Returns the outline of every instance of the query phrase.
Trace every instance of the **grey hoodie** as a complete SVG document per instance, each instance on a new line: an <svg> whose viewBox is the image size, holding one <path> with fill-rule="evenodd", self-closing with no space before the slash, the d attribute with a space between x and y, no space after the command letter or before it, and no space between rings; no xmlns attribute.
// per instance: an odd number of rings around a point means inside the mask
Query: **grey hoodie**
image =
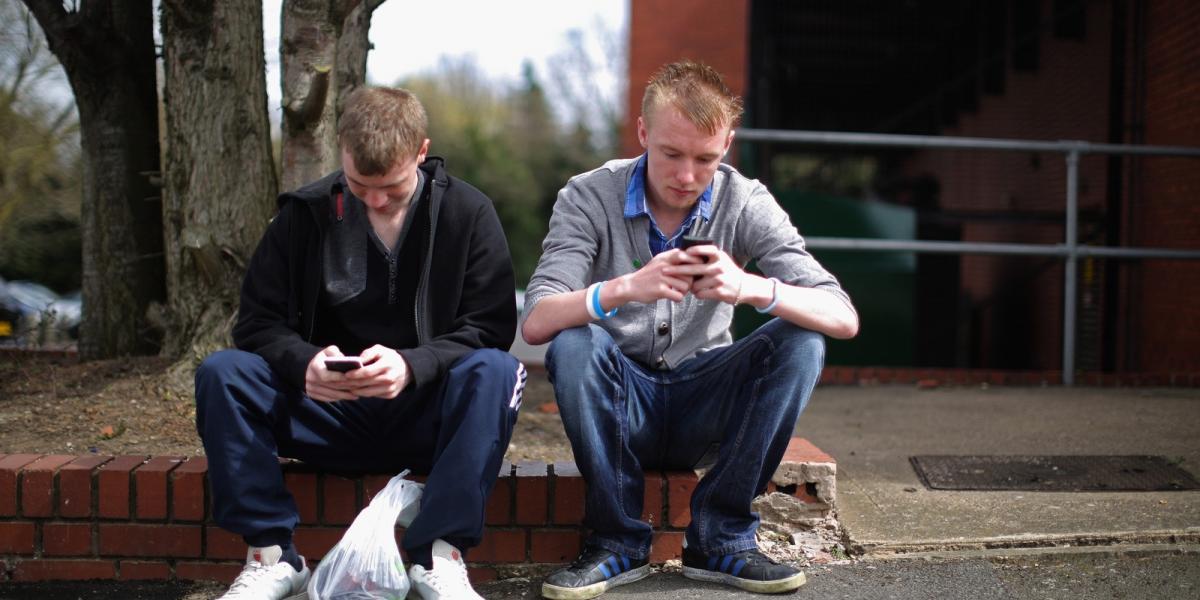
<svg viewBox="0 0 1200 600"><path fill-rule="evenodd" d="M547 296L573 291L632 272L653 259L649 247L649 218L642 216L627 220L623 214L627 186L637 163L637 159L611 160L599 168L573 177L559 193L539 262L526 290L524 316ZM787 214L760 182L746 178L729 165L721 164L714 177L710 220L691 234L710 238L743 267L752 259L763 273L791 285L826 289L854 308L836 279L804 249L804 242ZM699 300L689 294L679 304L663 299L652 304L630 303L620 307L616 316L599 321L626 355L652 368L670 369L701 352L733 343L730 328L734 312L732 305L714 300ZM667 334L658 334L659 325L667 323Z"/></svg>

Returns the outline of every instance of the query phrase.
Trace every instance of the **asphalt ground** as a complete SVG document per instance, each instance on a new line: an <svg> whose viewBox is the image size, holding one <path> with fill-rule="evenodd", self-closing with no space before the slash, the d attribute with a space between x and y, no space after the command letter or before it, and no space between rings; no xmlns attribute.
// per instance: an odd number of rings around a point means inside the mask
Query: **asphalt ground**
<svg viewBox="0 0 1200 600"><path fill-rule="evenodd" d="M996 600L1085 598L1090 599L1194 599L1200 596L1200 548L1193 546L1170 549L1073 552L1049 554L1025 551L1006 556L969 556L911 559L868 560L808 569L808 584L783 597L802 599L892 600L963 599ZM0 600L199 600L217 597L223 591L219 585L109 582L58 582L34 584L9 583L0 585ZM710 598L747 599L763 597L713 584L690 581L676 572L661 572L604 594L603 598L636 598L648 600L676 600ZM538 599L539 581L521 579L487 584L477 589L486 598L494 600Z"/></svg>

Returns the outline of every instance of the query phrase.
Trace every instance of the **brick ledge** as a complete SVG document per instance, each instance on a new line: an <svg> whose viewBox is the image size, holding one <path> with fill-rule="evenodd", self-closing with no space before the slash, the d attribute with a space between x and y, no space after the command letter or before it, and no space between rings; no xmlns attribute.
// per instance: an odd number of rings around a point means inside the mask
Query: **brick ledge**
<svg viewBox="0 0 1200 600"><path fill-rule="evenodd" d="M0 454L0 582L85 579L231 581L239 571L246 552L241 537L213 525L208 504L207 460L203 457ZM490 581L512 568L570 562L578 553L582 542L584 483L574 463L505 462L487 506L484 541L468 555L473 581ZM314 563L335 545L358 512L390 480L390 475L347 475L316 471L301 463L284 464L285 481L296 500L302 522L295 535L298 548ZM655 528L652 562L660 563L680 556L684 530L691 519L688 499L698 480L694 472L653 472L646 475L644 518ZM787 493L815 513L827 515L833 509L835 460L802 438L794 438L767 492Z"/></svg>

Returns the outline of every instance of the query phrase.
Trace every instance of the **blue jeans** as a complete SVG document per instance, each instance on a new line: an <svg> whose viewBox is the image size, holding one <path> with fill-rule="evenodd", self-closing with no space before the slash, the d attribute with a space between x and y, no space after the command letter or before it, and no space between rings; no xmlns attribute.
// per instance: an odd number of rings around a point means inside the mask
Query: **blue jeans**
<svg viewBox="0 0 1200 600"><path fill-rule="evenodd" d="M196 372L197 425L208 458L214 520L225 529L240 534L253 546L290 543L298 518L296 505L284 482L277 457L296 458L320 468L338 471L396 473L406 468L427 475L420 511L404 535L403 545L413 562L430 566L430 547L439 537L463 550L478 544L482 536L486 500L496 480L517 417L524 381L524 367L510 354L492 348L472 352L455 362L441 382L407 389L394 399L368 398L338 402L317 402L281 381L261 356L237 350L224 350L209 356Z"/></svg>
<svg viewBox="0 0 1200 600"><path fill-rule="evenodd" d="M709 555L723 555L754 548L759 516L750 509L753 498L764 490L780 461L821 371L825 349L823 335L775 318L735 344L700 354L671 370L652 370L624 355L607 331L594 324L560 331L547 352L547 366L576 462L587 483L585 526L592 530L587 543L639 559L648 557L653 529L641 520L645 469L691 469L716 459L695 489L690 502L692 520L686 532L687 545Z"/></svg>

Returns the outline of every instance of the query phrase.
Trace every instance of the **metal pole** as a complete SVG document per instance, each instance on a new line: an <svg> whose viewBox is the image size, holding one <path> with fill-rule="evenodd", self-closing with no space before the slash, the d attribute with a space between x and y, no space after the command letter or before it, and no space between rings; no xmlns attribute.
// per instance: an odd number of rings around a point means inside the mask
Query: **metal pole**
<svg viewBox="0 0 1200 600"><path fill-rule="evenodd" d="M964 242L826 237L806 237L806 248L818 250L904 252L943 254L1022 255L1029 256L1050 256L1066 258L1070 253L1064 244L1031 244ZM1184 250L1160 248L1122 248L1076 244L1075 255L1080 258L1091 257L1126 259L1160 259L1193 260L1200 259L1200 250Z"/></svg>
<svg viewBox="0 0 1200 600"><path fill-rule="evenodd" d="M1077 151L1086 154L1121 154L1134 155L1200 157L1200 148L1184 146L1154 146L1100 143L1072 140L1047 141L1018 139L941 136L786 130L742 128L737 130L737 140L756 142L856 146L964 149L1008 151L1063 152Z"/></svg>
<svg viewBox="0 0 1200 600"><path fill-rule="evenodd" d="M940 253L1061 256L1065 259L1062 368L1064 385L1073 385L1075 377L1075 343L1078 258L1092 256L1119 259L1200 259L1199 251L1159 248L1127 248L1078 245L1078 164L1081 155L1114 154L1200 158L1200 147L1126 145L1067 140L1047 141L992 138L972 138L817 131L796 131L746 128L737 130L738 139L753 142L855 146L962 149L1032 152L1062 152L1067 158L1067 213L1065 245L1051 245L945 242L848 238L809 238L810 247L820 249Z"/></svg>
<svg viewBox="0 0 1200 600"><path fill-rule="evenodd" d="M1080 152L1072 149L1066 156L1067 164L1066 246L1067 252L1065 268L1063 342L1063 363L1062 367L1063 385L1070 386L1074 384L1075 353L1077 266L1078 251L1077 242L1078 216L1078 171Z"/></svg>

